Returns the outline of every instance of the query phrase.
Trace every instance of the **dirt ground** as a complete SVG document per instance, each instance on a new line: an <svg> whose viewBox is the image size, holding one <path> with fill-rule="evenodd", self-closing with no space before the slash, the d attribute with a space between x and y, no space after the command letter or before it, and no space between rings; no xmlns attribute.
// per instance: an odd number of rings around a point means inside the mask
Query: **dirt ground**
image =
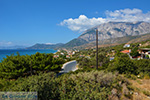
<svg viewBox="0 0 150 100"><path fill-rule="evenodd" d="M150 100L150 79L137 79L135 80L129 80L129 82L131 82L134 89L133 98L133 100Z"/></svg>

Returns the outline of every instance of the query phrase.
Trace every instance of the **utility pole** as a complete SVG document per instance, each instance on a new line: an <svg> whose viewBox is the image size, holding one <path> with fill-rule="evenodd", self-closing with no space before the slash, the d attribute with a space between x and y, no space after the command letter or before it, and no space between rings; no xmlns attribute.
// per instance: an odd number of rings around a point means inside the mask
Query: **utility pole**
<svg viewBox="0 0 150 100"><path fill-rule="evenodd" d="M31 77L33 73L32 70L32 59L30 62L30 69Z"/></svg>
<svg viewBox="0 0 150 100"><path fill-rule="evenodd" d="M98 69L98 29L96 29L96 69Z"/></svg>

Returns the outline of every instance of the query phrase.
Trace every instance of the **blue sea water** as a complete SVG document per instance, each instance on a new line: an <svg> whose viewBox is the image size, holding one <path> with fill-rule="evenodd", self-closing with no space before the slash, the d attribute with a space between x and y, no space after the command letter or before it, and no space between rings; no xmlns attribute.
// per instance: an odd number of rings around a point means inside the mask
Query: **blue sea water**
<svg viewBox="0 0 150 100"><path fill-rule="evenodd" d="M13 49L9 50L0 50L0 62L4 59L2 58L6 58L6 55L10 56L11 54L18 55L15 53L19 52L20 55L27 55L25 54L30 55L37 53L35 52L44 53L54 53L58 51L56 50L50 49L36 50L20 49L22 50L16 49L11 50Z"/></svg>

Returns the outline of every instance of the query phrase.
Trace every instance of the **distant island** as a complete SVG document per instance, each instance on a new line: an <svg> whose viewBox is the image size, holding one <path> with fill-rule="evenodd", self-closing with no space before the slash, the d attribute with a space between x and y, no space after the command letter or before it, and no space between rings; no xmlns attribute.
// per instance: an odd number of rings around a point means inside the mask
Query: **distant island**
<svg viewBox="0 0 150 100"><path fill-rule="evenodd" d="M0 49L25 49L27 47L25 46L21 46L17 45L15 46L0 46Z"/></svg>

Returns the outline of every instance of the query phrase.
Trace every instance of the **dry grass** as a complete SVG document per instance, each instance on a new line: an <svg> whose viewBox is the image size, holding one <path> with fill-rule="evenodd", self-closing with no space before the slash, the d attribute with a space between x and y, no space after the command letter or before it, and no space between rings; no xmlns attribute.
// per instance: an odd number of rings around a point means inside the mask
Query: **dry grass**
<svg viewBox="0 0 150 100"><path fill-rule="evenodd" d="M133 100L150 100L150 99L141 93L135 92L133 95Z"/></svg>
<svg viewBox="0 0 150 100"><path fill-rule="evenodd" d="M133 100L150 100L150 79L139 79L135 80L128 80L131 82L134 89L133 98Z"/></svg>

